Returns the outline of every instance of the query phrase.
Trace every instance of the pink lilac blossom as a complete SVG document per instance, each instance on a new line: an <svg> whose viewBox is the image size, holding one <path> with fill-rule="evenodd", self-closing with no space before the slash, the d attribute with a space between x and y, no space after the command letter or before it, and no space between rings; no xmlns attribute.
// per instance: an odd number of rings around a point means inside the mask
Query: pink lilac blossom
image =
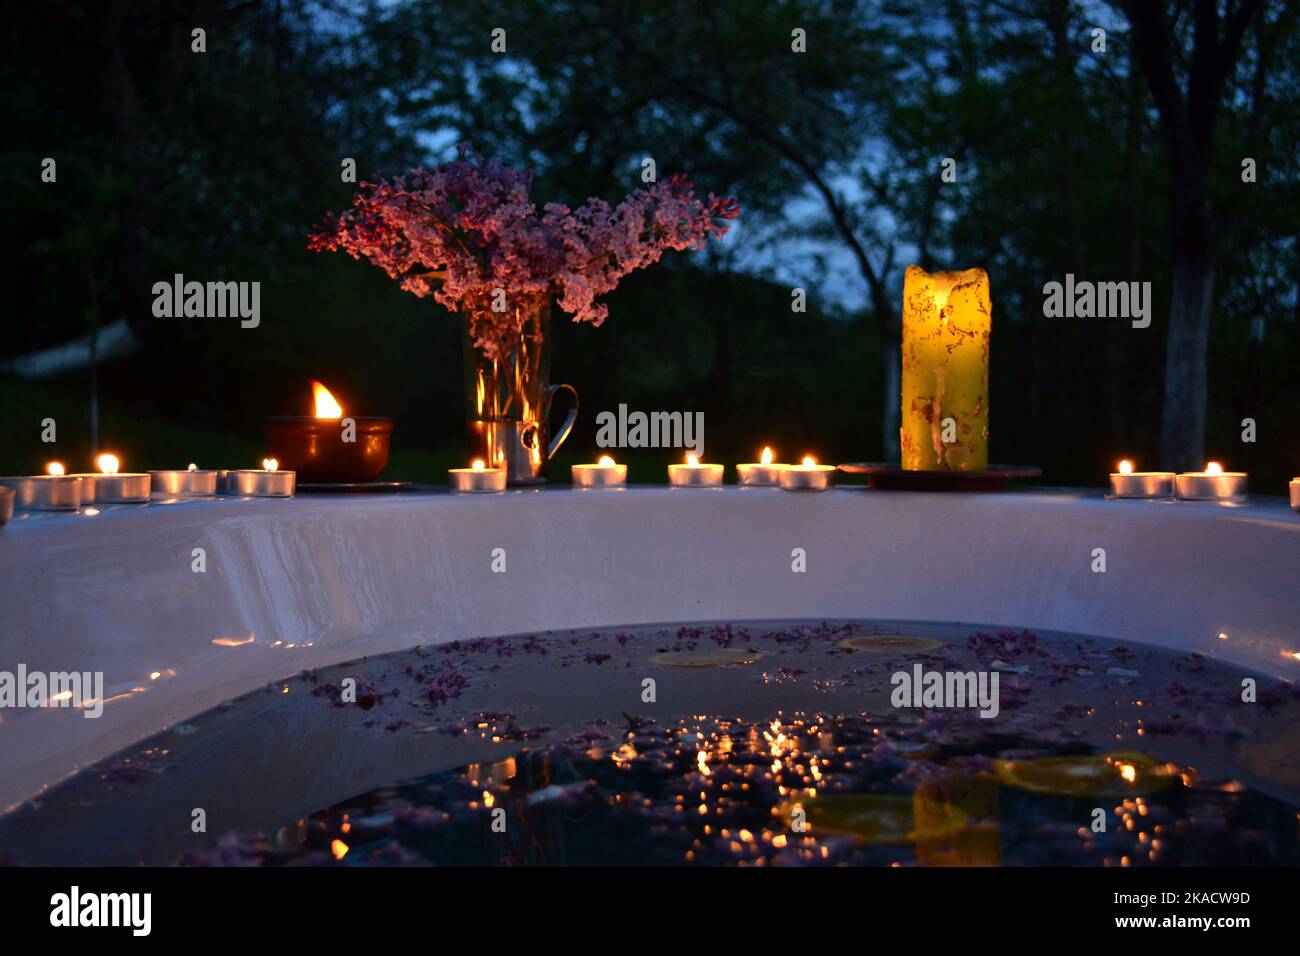
<svg viewBox="0 0 1300 956"><path fill-rule="evenodd" d="M701 249L712 238L722 237L740 210L734 200L712 195L700 201L688 179L680 174L634 191L615 208L595 197L576 209L553 203L544 206L540 215L529 194L533 174L476 155L463 144L460 159L427 170L418 168L400 176L361 185L351 207L338 215L331 213L309 236L309 248L316 251L345 251L355 259L366 257L418 297L428 296L468 319L474 344L493 357L521 328L525 315L553 301L575 321L601 325L609 310L598 298L613 290L628 273L657 263L667 250ZM505 291L506 311L492 310L499 289Z"/></svg>

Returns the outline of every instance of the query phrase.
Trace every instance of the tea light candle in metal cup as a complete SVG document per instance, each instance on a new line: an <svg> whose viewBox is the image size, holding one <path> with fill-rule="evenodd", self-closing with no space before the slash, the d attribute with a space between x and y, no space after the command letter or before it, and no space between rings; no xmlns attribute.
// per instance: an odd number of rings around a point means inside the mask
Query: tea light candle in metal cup
<svg viewBox="0 0 1300 956"><path fill-rule="evenodd" d="M627 464L616 464L610 456L601 456L597 464L576 464L571 466L572 480L574 488L597 488L624 487L627 479Z"/></svg>
<svg viewBox="0 0 1300 956"><path fill-rule="evenodd" d="M799 465L786 466L780 471L779 480L781 488L792 491L825 491L831 487L836 470L835 466L818 465L812 456L805 456Z"/></svg>
<svg viewBox="0 0 1300 956"><path fill-rule="evenodd" d="M487 468L483 459L474 459L469 468L449 469L449 485L452 492L459 493L494 493L503 492L506 487L507 473L505 468Z"/></svg>
<svg viewBox="0 0 1300 956"><path fill-rule="evenodd" d="M82 502L82 482L80 476L50 475L0 477L0 484L14 490L13 507L20 511L44 510L55 511L69 511L78 509Z"/></svg>
<svg viewBox="0 0 1300 956"><path fill-rule="evenodd" d="M14 506L16 498L16 492L14 488L0 483L0 525L7 523L12 519L14 512Z"/></svg>
<svg viewBox="0 0 1300 956"><path fill-rule="evenodd" d="M785 466L773 462L773 453L770 448L764 447L760 456L761 461L757 463L741 463L736 465L738 482L742 486L771 486L778 485L781 471Z"/></svg>
<svg viewBox="0 0 1300 956"><path fill-rule="evenodd" d="M1247 494L1247 473L1224 472L1221 465L1216 462L1208 462L1203 472L1179 473L1175 479L1177 498L1187 500L1243 501Z"/></svg>
<svg viewBox="0 0 1300 956"><path fill-rule="evenodd" d="M1292 479L1289 483L1289 488L1290 504L1293 510L1300 512L1300 477Z"/></svg>
<svg viewBox="0 0 1300 956"><path fill-rule="evenodd" d="M724 467L720 464L701 463L695 454L688 454L685 463L667 465L669 479L671 487L717 487L722 484Z"/></svg>
<svg viewBox="0 0 1300 956"><path fill-rule="evenodd" d="M152 490L154 494L176 497L188 497L211 496L217 493L218 472L214 470L199 469L196 464L191 463L186 470L154 470L150 472Z"/></svg>
<svg viewBox="0 0 1300 956"><path fill-rule="evenodd" d="M285 498L294 496L296 484L296 472L289 470L281 470L276 459L268 458L263 460L263 468L259 470L252 469L232 470L227 472L225 493L245 497L264 497Z"/></svg>
<svg viewBox="0 0 1300 956"><path fill-rule="evenodd" d="M92 504L95 499L95 484L96 474L88 473L82 473L71 476L81 479L80 490L82 504ZM65 476L65 467L60 461L50 461L46 467L46 474L54 476Z"/></svg>
<svg viewBox="0 0 1300 956"><path fill-rule="evenodd" d="M1109 475L1111 496L1117 498L1167 498L1174 496L1174 472L1133 472L1133 462L1124 460L1119 463L1117 472Z"/></svg>
<svg viewBox="0 0 1300 956"><path fill-rule="evenodd" d="M120 462L117 456L106 453L98 456L96 463L101 472L94 477L93 501L97 503L143 503L149 501L151 480L148 473L124 473L119 471Z"/></svg>

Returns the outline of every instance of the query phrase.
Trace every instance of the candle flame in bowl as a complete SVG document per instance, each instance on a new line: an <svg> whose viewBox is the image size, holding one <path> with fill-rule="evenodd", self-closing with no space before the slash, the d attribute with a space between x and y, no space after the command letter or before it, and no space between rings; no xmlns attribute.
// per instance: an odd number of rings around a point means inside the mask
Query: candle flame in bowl
<svg viewBox="0 0 1300 956"><path fill-rule="evenodd" d="M1218 476L1223 474L1223 469L1220 463L1211 461L1206 464L1205 469L1205 474L1213 476Z"/></svg>
<svg viewBox="0 0 1300 956"><path fill-rule="evenodd" d="M772 464L774 456L771 447L764 447L761 452L760 461L762 465L767 466Z"/></svg>
<svg viewBox="0 0 1300 956"><path fill-rule="evenodd" d="M262 463L263 469L267 471L275 471L279 469L279 463L277 459L273 458L263 458Z"/></svg>
<svg viewBox="0 0 1300 956"><path fill-rule="evenodd" d="M808 468L814 468L817 464L816 459L810 455L806 455L802 458L801 467Z"/></svg>
<svg viewBox="0 0 1300 956"><path fill-rule="evenodd" d="M47 464L46 469L47 474L53 476L61 476L65 474L65 466L60 462L56 461L52 461Z"/></svg>
<svg viewBox="0 0 1300 956"><path fill-rule="evenodd" d="M688 466L695 467L700 464L698 456L694 454L688 454L686 457L686 463Z"/></svg>
<svg viewBox="0 0 1300 956"><path fill-rule="evenodd" d="M315 417L319 419L338 419L342 417L343 412L340 405L325 386L318 381L312 381L315 409Z"/></svg>
<svg viewBox="0 0 1300 956"><path fill-rule="evenodd" d="M486 466L484 460L480 458L476 458L471 463L471 469L477 472L484 471Z"/></svg>
<svg viewBox="0 0 1300 956"><path fill-rule="evenodd" d="M193 472L198 470L198 467L196 463L190 463L187 467L187 471Z"/></svg>
<svg viewBox="0 0 1300 956"><path fill-rule="evenodd" d="M614 467L616 463L613 458L607 455L605 455L600 457L598 464L600 468L607 468Z"/></svg>
<svg viewBox="0 0 1300 956"><path fill-rule="evenodd" d="M105 453L98 456L96 460L96 464L101 473L108 475L116 474L119 470L120 464L118 457L112 454Z"/></svg>
<svg viewBox="0 0 1300 956"><path fill-rule="evenodd" d="M1130 460L1125 459L1119 463L1118 468L1119 473L1123 475L1129 475L1133 473L1134 465Z"/></svg>

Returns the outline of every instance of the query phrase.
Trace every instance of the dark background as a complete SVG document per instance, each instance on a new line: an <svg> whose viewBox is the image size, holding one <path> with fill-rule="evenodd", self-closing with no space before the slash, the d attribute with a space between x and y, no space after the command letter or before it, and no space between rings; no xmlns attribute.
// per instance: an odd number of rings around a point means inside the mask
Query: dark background
<svg viewBox="0 0 1300 956"><path fill-rule="evenodd" d="M560 462L594 460L594 412L605 409L704 411L709 459L750 461L762 443L839 462L888 457L884 369L898 338L902 271L913 260L931 268L986 267L994 302L991 460L1043 465L1048 484L1100 484L1122 454L1147 467L1179 467L1211 457L1252 473L1252 490L1277 495L1300 469L1300 159L1300 33L1296 3L1262 0L1118 3L1029 0L979 3L727 0L347 3L91 1L10 5L3 40L5 227L10 237L0 281L0 473L32 473L56 457L78 470L91 466L91 395L98 396L100 446L119 452L128 468L256 465L264 415L307 412L312 377L328 383L350 413L392 415L397 423L390 477L437 481L463 457L460 321L429 300L414 299L370 264L306 250L308 227L348 203L355 187L340 180L341 159L355 157L361 178L452 157L457 140L537 171L534 200L579 203L591 194L616 202L640 184L641 158L652 155L660 175L686 171L701 191L735 196L743 208L735 240L632 276L609 298L610 320L599 330L557 316L553 378L577 386L585 410ZM1151 281L1155 321L1143 331L1120 319L1044 319L1042 286L1070 272L1088 281ZM261 328L243 331L235 319L154 319L151 286L178 272L193 280L261 281ZM17 375L9 361L125 321L133 348L44 378ZM633 480L659 481L672 451L632 455ZM59 443L42 445L40 420L57 419ZM808 312L792 313L790 288L808 289ZM507 30L507 54L491 52L492 28ZM57 183L41 182L42 158L57 159ZM957 182L940 182L942 158L957 160ZM1241 443L1244 417L1257 420L1258 442ZM792 29L807 31L807 53L790 51ZM1257 182L1242 183L1242 158L1256 160ZM206 53L191 52L193 28L206 30ZM1106 52L1093 52L1093 28L1106 29Z"/></svg>

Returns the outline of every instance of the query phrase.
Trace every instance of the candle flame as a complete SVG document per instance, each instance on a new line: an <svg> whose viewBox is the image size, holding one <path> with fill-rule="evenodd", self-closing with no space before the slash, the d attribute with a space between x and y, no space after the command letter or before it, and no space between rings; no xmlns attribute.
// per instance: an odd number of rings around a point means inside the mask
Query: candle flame
<svg viewBox="0 0 1300 956"><path fill-rule="evenodd" d="M342 417L342 408L329 391L323 384L313 380L312 385L315 407L315 417L322 419L338 419Z"/></svg>
<svg viewBox="0 0 1300 956"><path fill-rule="evenodd" d="M477 458L471 462L471 469L476 472L485 470L485 463L483 459Z"/></svg>
<svg viewBox="0 0 1300 956"><path fill-rule="evenodd" d="M810 455L805 455L803 458L801 463L802 467L809 468L815 467L817 463L814 457Z"/></svg>
<svg viewBox="0 0 1300 956"><path fill-rule="evenodd" d="M1132 474L1134 466L1130 460L1125 459L1120 462L1118 466L1119 473L1123 475L1128 475Z"/></svg>
<svg viewBox="0 0 1300 956"><path fill-rule="evenodd" d="M118 457L114 455L105 453L97 457L96 464L101 473L109 475L118 473L120 463Z"/></svg>
<svg viewBox="0 0 1300 956"><path fill-rule="evenodd" d="M771 465L773 461L773 453L770 447L763 447L760 459L762 465Z"/></svg>
<svg viewBox="0 0 1300 956"><path fill-rule="evenodd" d="M187 471L193 472L198 470L198 467L196 463L190 463L187 467Z"/></svg>
<svg viewBox="0 0 1300 956"><path fill-rule="evenodd" d="M688 454L686 457L686 464L692 467L695 467L699 465L699 459L697 455L693 454Z"/></svg>
<svg viewBox="0 0 1300 956"><path fill-rule="evenodd" d="M1207 475L1218 476L1223 474L1223 469L1220 463L1211 461L1205 467L1205 472Z"/></svg>
<svg viewBox="0 0 1300 956"><path fill-rule="evenodd" d="M65 474L65 467L61 462L55 461L50 461L45 468L48 475L57 476L61 476Z"/></svg>
<svg viewBox="0 0 1300 956"><path fill-rule="evenodd" d="M616 464L612 457L606 455L600 457L598 464L601 468L606 468L612 467Z"/></svg>
<svg viewBox="0 0 1300 956"><path fill-rule="evenodd" d="M262 463L263 469L267 471L276 471L279 467L279 463L277 459L273 458L263 458Z"/></svg>

